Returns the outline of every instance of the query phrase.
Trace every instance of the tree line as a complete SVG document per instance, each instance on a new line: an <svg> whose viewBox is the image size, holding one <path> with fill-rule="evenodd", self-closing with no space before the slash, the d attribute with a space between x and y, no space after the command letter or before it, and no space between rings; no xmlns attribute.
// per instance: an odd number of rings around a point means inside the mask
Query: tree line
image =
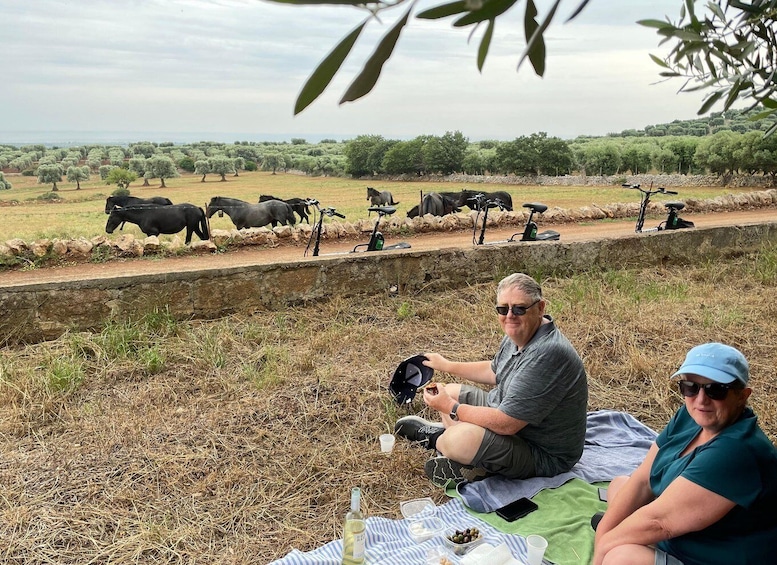
<svg viewBox="0 0 777 565"><path fill-rule="evenodd" d="M11 185L1 169L37 176L40 184L51 184L54 191L63 177L78 187L93 175L122 188L141 178L145 187L151 179L159 179L163 188L166 179L177 177L182 170L199 176L204 183L208 175L215 175L222 181L243 171L264 170L273 172L293 170L316 176L349 176L353 177L446 175L457 173L484 175L556 176L571 174L603 175L661 173L730 175L736 173L777 175L777 136L763 136L774 120L752 120L743 112L731 111L712 115L705 121L706 135L667 135L673 126L701 131L700 119L672 123L597 137L582 136L570 141L540 132L506 141L486 140L471 142L460 131L448 132L441 136L423 135L409 140L387 139L379 135L362 135L350 140L324 139L317 143L309 143L303 138L292 138L291 142L259 142L237 141L231 144L207 141L181 145L143 141L123 146L87 145L67 148L51 147L40 144L18 147L0 144L0 189L11 189Z"/></svg>

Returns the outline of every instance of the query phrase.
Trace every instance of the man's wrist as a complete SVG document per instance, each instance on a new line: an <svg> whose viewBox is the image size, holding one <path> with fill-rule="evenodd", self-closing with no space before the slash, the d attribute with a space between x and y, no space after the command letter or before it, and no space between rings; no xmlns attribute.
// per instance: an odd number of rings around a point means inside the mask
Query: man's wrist
<svg viewBox="0 0 777 565"><path fill-rule="evenodd" d="M452 420L456 421L459 420L458 414L458 410L460 406L460 402L455 402L451 408L449 412L449 416Z"/></svg>

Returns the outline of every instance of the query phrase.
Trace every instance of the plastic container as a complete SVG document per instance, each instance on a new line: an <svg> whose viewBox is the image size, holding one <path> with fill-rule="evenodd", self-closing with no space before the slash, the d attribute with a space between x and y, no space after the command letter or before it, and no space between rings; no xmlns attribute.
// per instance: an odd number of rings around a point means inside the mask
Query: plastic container
<svg viewBox="0 0 777 565"><path fill-rule="evenodd" d="M445 529L445 524L439 518L432 516L425 516L421 515L417 517L408 519L408 529L413 540L417 543L421 543L443 533Z"/></svg>
<svg viewBox="0 0 777 565"><path fill-rule="evenodd" d="M456 529L450 529L444 532L443 542L446 548L458 556L463 556L472 549L484 542L484 538L481 532L478 538L467 543L454 543L451 539L456 532Z"/></svg>
<svg viewBox="0 0 777 565"><path fill-rule="evenodd" d="M403 517L407 519L418 517L419 514L431 514L436 508L436 506L432 499L427 497L400 502L400 509Z"/></svg>

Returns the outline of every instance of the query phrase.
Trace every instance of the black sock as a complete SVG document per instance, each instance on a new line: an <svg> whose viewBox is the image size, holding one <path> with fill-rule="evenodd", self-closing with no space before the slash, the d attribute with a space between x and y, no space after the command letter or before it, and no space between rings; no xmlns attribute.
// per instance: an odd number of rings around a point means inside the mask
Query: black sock
<svg viewBox="0 0 777 565"><path fill-rule="evenodd" d="M427 448L432 449L436 449L436 442L439 437L446 430L443 428L439 428L439 429L427 435Z"/></svg>

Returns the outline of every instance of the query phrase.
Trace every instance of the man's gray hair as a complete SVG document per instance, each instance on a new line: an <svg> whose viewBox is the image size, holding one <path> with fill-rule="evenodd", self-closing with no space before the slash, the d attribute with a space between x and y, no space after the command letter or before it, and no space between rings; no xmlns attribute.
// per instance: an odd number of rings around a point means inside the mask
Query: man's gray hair
<svg viewBox="0 0 777 565"><path fill-rule="evenodd" d="M514 273L504 278L499 282L496 293L497 297L501 295L503 291L514 288L526 294L532 302L538 301L542 299L542 290L540 284L531 277L523 273Z"/></svg>

